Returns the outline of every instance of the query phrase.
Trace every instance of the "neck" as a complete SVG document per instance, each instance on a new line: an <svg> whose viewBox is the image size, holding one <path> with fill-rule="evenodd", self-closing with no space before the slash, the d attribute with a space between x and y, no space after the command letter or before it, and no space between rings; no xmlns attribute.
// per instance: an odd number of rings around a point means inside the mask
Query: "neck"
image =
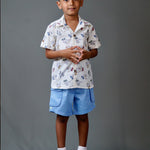
<svg viewBox="0 0 150 150"><path fill-rule="evenodd" d="M66 23L68 24L69 21L69 23L72 22L78 22L79 20L79 19L78 15L73 16L65 15L64 15Z"/></svg>

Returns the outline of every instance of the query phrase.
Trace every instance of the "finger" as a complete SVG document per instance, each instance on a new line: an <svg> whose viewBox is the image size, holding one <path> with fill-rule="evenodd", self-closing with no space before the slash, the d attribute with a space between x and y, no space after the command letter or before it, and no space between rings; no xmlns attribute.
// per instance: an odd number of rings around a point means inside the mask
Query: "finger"
<svg viewBox="0 0 150 150"><path fill-rule="evenodd" d="M84 52L83 48L81 51L80 49L80 53L83 54Z"/></svg>
<svg viewBox="0 0 150 150"><path fill-rule="evenodd" d="M83 60L83 55L84 57L83 53L82 53L79 58L79 61Z"/></svg>
<svg viewBox="0 0 150 150"><path fill-rule="evenodd" d="M76 62L78 62L80 58L76 56L72 58L74 59L73 60Z"/></svg>
<svg viewBox="0 0 150 150"><path fill-rule="evenodd" d="M76 64L79 62L74 60L75 59L71 59L69 60Z"/></svg>
<svg viewBox="0 0 150 150"><path fill-rule="evenodd" d="M78 46L76 47L80 50L82 50L82 48Z"/></svg>
<svg viewBox="0 0 150 150"><path fill-rule="evenodd" d="M75 56L71 58L74 62L78 63L79 62L79 58Z"/></svg>
<svg viewBox="0 0 150 150"><path fill-rule="evenodd" d="M79 52L79 50L72 50L73 53L75 53Z"/></svg>
<svg viewBox="0 0 150 150"><path fill-rule="evenodd" d="M79 61L83 60L83 57L81 57L80 56Z"/></svg>
<svg viewBox="0 0 150 150"><path fill-rule="evenodd" d="M85 50L79 47L77 47L78 49L81 53L85 51Z"/></svg>
<svg viewBox="0 0 150 150"><path fill-rule="evenodd" d="M80 55L74 54L72 54L72 58L73 57L77 59L81 58L80 57Z"/></svg>
<svg viewBox="0 0 150 150"><path fill-rule="evenodd" d="M82 56L79 60L79 62L83 60L84 60Z"/></svg>
<svg viewBox="0 0 150 150"><path fill-rule="evenodd" d="M84 49L78 46L77 47L80 51L84 51Z"/></svg>
<svg viewBox="0 0 150 150"><path fill-rule="evenodd" d="M81 53L79 54L83 53L79 50L74 50L71 52L76 53Z"/></svg>
<svg viewBox="0 0 150 150"><path fill-rule="evenodd" d="M72 46L71 49L72 50L78 47L76 46Z"/></svg>

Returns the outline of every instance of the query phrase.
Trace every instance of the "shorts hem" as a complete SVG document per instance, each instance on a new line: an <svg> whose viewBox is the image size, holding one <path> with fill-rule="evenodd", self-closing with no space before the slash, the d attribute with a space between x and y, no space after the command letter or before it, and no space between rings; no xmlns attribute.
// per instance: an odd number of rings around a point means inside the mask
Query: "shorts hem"
<svg viewBox="0 0 150 150"><path fill-rule="evenodd" d="M96 106L94 105L91 109L87 109L87 110L80 112L73 112L73 115L81 115L86 114L92 111Z"/></svg>
<svg viewBox="0 0 150 150"><path fill-rule="evenodd" d="M50 110L48 111L62 116L69 116L74 115L72 113L68 114L62 113L63 112L59 112L52 110Z"/></svg>
<svg viewBox="0 0 150 150"><path fill-rule="evenodd" d="M56 111L54 110L49 110L49 112L57 114L63 116L68 116L77 115L81 115L86 114L92 111L96 106L95 105L90 109L88 109L84 111L80 112L75 112L64 114L66 113Z"/></svg>

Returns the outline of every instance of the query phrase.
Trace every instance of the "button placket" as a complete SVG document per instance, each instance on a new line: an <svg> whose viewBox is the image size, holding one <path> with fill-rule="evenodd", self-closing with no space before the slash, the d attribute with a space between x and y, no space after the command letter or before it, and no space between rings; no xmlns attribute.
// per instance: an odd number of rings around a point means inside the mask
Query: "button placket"
<svg viewBox="0 0 150 150"><path fill-rule="evenodd" d="M76 82L77 74L77 64L74 64L74 80L73 78L74 82L74 86L76 86ZM73 31L73 46L76 46L76 42L75 37L76 39L76 35Z"/></svg>
<svg viewBox="0 0 150 150"><path fill-rule="evenodd" d="M73 37L75 38L76 36L77 35L73 33Z"/></svg>

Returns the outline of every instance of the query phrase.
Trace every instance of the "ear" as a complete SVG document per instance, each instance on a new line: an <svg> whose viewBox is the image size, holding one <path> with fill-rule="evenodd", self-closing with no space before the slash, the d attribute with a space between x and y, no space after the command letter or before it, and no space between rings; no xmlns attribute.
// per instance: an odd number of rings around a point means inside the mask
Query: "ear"
<svg viewBox="0 0 150 150"><path fill-rule="evenodd" d="M60 1L56 1L56 3L59 9L62 9Z"/></svg>
<svg viewBox="0 0 150 150"><path fill-rule="evenodd" d="M81 0L80 3L80 7L84 6L83 5L83 1L85 0Z"/></svg>

